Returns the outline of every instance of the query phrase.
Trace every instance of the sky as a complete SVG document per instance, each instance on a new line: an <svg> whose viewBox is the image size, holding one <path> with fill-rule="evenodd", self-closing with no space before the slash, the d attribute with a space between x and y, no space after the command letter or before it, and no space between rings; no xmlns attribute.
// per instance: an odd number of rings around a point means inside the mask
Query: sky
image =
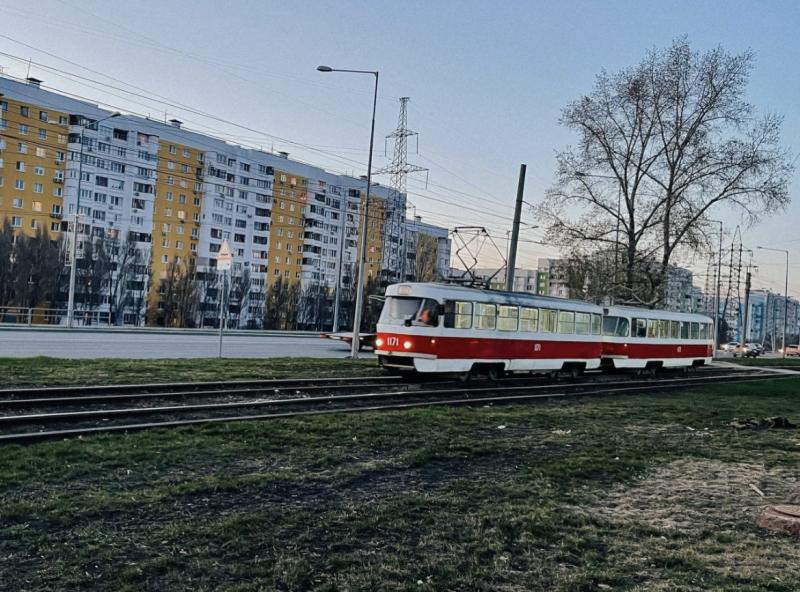
<svg viewBox="0 0 800 592"><path fill-rule="evenodd" d="M556 152L578 141L576 136L558 124L560 112L568 103L591 91L594 78L602 69L613 71L637 63L652 46L664 47L683 34L699 51L721 45L733 54L752 49L757 56L747 98L760 110L784 115L783 143L794 156L800 153L800 82L795 69L800 60L800 3L788 1L638 1L402 2L342 0L335 2L140 0L136 2L38 0L34 3L0 0L0 66L7 75L40 77L45 86L132 113L179 119L188 127L248 145L289 152L292 157L338 172L362 174L366 171L373 78L365 75L316 72L316 65L381 71L376 126L375 168L388 164L392 147L389 142L385 157L383 137L396 127L400 96L410 96L408 126L420 135L410 143L409 161L431 170L408 177L408 200L423 220L447 227L485 225L503 253L513 213L519 164L528 164L525 201L539 204L553 179ZM800 198L781 211L742 231L745 248L754 249L754 287L783 292L784 254L755 250L756 245L790 250L790 294L800 296ZM558 256L558 250L537 243L544 231L523 230L518 267L535 267L538 256ZM740 220L734 212L720 209L711 214L726 223L726 242ZM501 254L487 247L481 252L481 264L498 266ZM695 260L696 285L704 286L706 264ZM523 223L537 225L531 211L524 211ZM800 175L795 172L790 192L794 198Z"/></svg>

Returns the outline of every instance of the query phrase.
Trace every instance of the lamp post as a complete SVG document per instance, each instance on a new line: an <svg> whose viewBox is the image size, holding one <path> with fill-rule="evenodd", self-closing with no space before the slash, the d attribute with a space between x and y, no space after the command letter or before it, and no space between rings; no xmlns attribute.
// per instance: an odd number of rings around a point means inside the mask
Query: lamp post
<svg viewBox="0 0 800 592"><path fill-rule="evenodd" d="M787 250L758 246L757 249L784 253L786 257L785 285L784 300L784 321L781 354L782 352L782 358L786 358L786 337L788 317L788 281L789 259L789 251Z"/></svg>
<svg viewBox="0 0 800 592"><path fill-rule="evenodd" d="M120 112L115 112L108 116L99 120L92 122L88 122L82 117L80 140L78 179L75 215L73 226L71 250L71 261L69 283L67 315L67 326L72 328L74 319L76 277L77 257L77 240L82 178L82 173L84 142L84 135L87 127L90 123L95 126L104 121L120 116Z"/></svg>
<svg viewBox="0 0 800 592"><path fill-rule="evenodd" d="M351 350L351 359L357 359L360 346L360 328L363 303L368 221L371 182L376 106L379 75L379 71L336 69L328 66L320 65L317 70L325 73L336 72L366 74L373 75L375 80L372 113L367 175L367 181L366 196L361 227L360 250L358 257L359 266L355 308L353 323L353 330Z"/></svg>

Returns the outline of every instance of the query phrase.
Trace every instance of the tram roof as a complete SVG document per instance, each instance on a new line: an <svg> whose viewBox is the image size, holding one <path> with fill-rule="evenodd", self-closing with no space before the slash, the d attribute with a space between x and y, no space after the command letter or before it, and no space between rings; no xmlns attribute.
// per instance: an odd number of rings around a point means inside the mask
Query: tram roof
<svg viewBox="0 0 800 592"><path fill-rule="evenodd" d="M466 300L483 301L491 303L526 305L535 304L551 308L559 308L568 305L570 309L598 313L602 313L602 306L597 305L583 301L521 292L513 292L471 287L454 284L404 282L387 286L386 296L415 296L420 297L433 296L443 298L462 298ZM409 293L404 293L403 286L408 286Z"/></svg>

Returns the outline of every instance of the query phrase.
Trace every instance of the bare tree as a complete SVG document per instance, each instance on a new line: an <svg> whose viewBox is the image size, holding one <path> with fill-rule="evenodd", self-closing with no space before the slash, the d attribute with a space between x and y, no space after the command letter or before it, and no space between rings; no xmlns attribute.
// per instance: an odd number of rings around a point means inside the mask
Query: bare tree
<svg viewBox="0 0 800 592"><path fill-rule="evenodd" d="M14 232L8 219L5 218L0 229L0 306L10 306L13 295L13 281L14 275L13 271L14 259Z"/></svg>
<svg viewBox="0 0 800 592"><path fill-rule="evenodd" d="M159 279L158 294L159 292L158 302L152 303L148 314L151 323L171 327L193 327L198 301L198 290L195 270L193 265L187 265L181 261L174 261L168 265L165 276Z"/></svg>
<svg viewBox="0 0 800 592"><path fill-rule="evenodd" d="M126 239L122 241L114 241L108 248L111 255L112 266L114 270L109 279L109 311L112 323L118 325L123 323L125 307L133 307L134 298L132 292L128 290L128 282L134 279L134 274L142 266L142 253L133 241Z"/></svg>
<svg viewBox="0 0 800 592"><path fill-rule="evenodd" d="M579 145L557 154L557 180L537 214L548 226L548 240L563 246L588 250L612 248L621 273L608 278L613 292L623 300L652 305L664 298L663 289L670 262L679 249L694 250L702 245L709 210L725 205L735 208L752 223L764 214L782 209L788 202L788 179L792 169L786 151L779 146L780 117L770 115L759 117L744 98L754 58L750 52L734 56L720 48L704 53L693 52L684 38L665 49L653 49L640 64L614 74L600 73L592 92L564 108L561 123L579 134ZM644 295L637 288L639 270L650 271L654 258L660 262L655 289Z"/></svg>
<svg viewBox="0 0 800 592"><path fill-rule="evenodd" d="M11 286L14 304L27 308L53 306L58 298L65 275L64 271L63 244L61 240L51 240L45 232L39 228L34 236L18 235L13 246L13 270Z"/></svg>
<svg viewBox="0 0 800 592"><path fill-rule="evenodd" d="M422 282L433 282L442 280L439 270L438 263L438 254L439 243L437 238L433 236L419 233L417 237L416 252L416 268L415 281Z"/></svg>

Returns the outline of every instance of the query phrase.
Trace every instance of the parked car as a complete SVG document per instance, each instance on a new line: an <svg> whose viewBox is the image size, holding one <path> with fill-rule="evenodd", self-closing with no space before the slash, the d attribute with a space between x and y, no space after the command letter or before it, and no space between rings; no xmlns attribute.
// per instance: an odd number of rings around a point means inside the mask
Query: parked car
<svg viewBox="0 0 800 592"><path fill-rule="evenodd" d="M740 344L737 342L733 341L722 345L721 348L724 351L729 352L733 352L738 349Z"/></svg>
<svg viewBox="0 0 800 592"><path fill-rule="evenodd" d="M788 356L800 357L800 344L794 344L786 347L785 355Z"/></svg>
<svg viewBox="0 0 800 592"><path fill-rule="evenodd" d="M742 346L737 346L733 351L733 357L758 357L763 351L761 344L755 343L747 343Z"/></svg>

